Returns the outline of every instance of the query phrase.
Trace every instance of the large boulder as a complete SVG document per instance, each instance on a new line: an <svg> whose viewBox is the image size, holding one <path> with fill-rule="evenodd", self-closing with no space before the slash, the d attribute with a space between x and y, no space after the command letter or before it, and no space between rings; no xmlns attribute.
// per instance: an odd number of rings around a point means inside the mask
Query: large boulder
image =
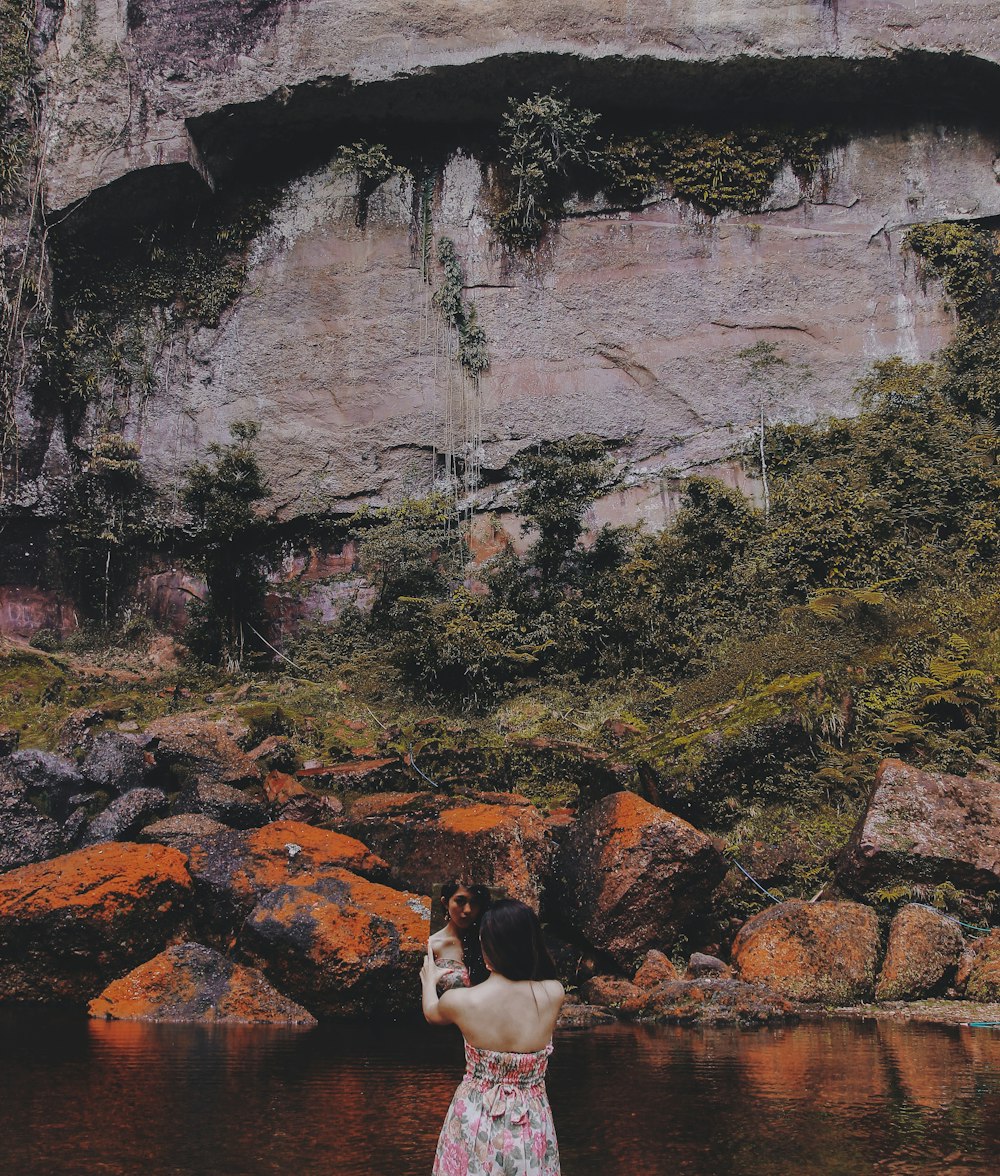
<svg viewBox="0 0 1000 1176"><path fill-rule="evenodd" d="M300 822L278 821L252 831L228 830L211 834L187 845L188 867L195 884L200 923L206 932L225 941L235 932L260 899L274 888L293 881L316 881L333 871L350 870L352 874L383 880L388 876L388 865L358 840L340 833L321 829Z"/></svg>
<svg viewBox="0 0 1000 1176"><path fill-rule="evenodd" d="M315 1019L308 1011L279 993L258 970L235 963L215 950L197 943L188 942L172 946L109 985L88 1006L89 1016L114 1020L172 1022L278 1023L315 1024Z"/></svg>
<svg viewBox="0 0 1000 1176"><path fill-rule="evenodd" d="M166 794L158 788L135 788L116 798L87 824L81 839L82 845L87 846L101 843L130 840L145 826L165 814L168 804Z"/></svg>
<svg viewBox="0 0 1000 1176"><path fill-rule="evenodd" d="M881 763L869 803L837 865L837 880L849 892L860 896L873 888L895 882L937 883L947 881L964 890L983 891L1000 888L1000 781L976 776L963 777L918 769L892 758Z"/></svg>
<svg viewBox="0 0 1000 1176"><path fill-rule="evenodd" d="M714 842L685 821L627 792L618 792L600 801L564 835L561 851L561 913L596 947L609 953L620 963L628 964L652 948L671 943L685 921L711 894L728 869Z"/></svg>
<svg viewBox="0 0 1000 1176"><path fill-rule="evenodd" d="M791 900L769 907L743 925L733 944L732 958L742 980L764 985L793 1000L839 1005L869 999L873 994L880 956L880 941L877 917L872 908L852 902L810 902Z"/></svg>
<svg viewBox="0 0 1000 1176"><path fill-rule="evenodd" d="M120 794L138 788L144 783L147 769L146 753L137 740L126 735L111 731L103 731L94 737L81 766L81 771L89 786Z"/></svg>
<svg viewBox="0 0 1000 1176"><path fill-rule="evenodd" d="M63 846L62 831L59 825L39 812L37 808L25 799L0 793L0 873L25 865L49 859L59 854Z"/></svg>
<svg viewBox="0 0 1000 1176"><path fill-rule="evenodd" d="M390 862L393 882L428 895L434 884L449 880L461 880L498 888L507 895L537 907L551 850L545 819L531 803L509 794L481 794L477 797L440 796L428 793L390 793L358 800L340 825Z"/></svg>
<svg viewBox="0 0 1000 1176"><path fill-rule="evenodd" d="M80 1002L100 991L113 978L160 951L181 928L192 886L183 855L175 849L154 845L108 843L80 850L46 862L25 866L0 876L0 1000Z"/></svg>
<svg viewBox="0 0 1000 1176"><path fill-rule="evenodd" d="M993 1003L1000 1002L1000 930L993 930L990 934L976 940L968 946L961 959L955 985L962 989L967 1000Z"/></svg>
<svg viewBox="0 0 1000 1176"><path fill-rule="evenodd" d="M257 827L267 823L268 809L263 800L242 790L215 780L204 779L198 782L179 796L173 806L175 814L203 814L231 827L243 829Z"/></svg>
<svg viewBox="0 0 1000 1176"><path fill-rule="evenodd" d="M155 741L154 757L158 766L168 769L182 782L192 782L205 778L238 787L259 782L262 773L259 765L240 748L232 724L226 719L213 719L201 714L184 714L169 716L156 720L147 727L146 736Z"/></svg>
<svg viewBox="0 0 1000 1176"><path fill-rule="evenodd" d="M881 1001L912 1000L935 995L945 990L955 974L964 944L963 934L955 920L921 904L908 904L897 913L890 928L887 951L875 992L876 999Z"/></svg>
<svg viewBox="0 0 1000 1176"><path fill-rule="evenodd" d="M249 915L238 938L237 947L281 989L319 1016L335 1017L412 1011L418 998L418 973L429 935L430 905L426 898L368 881L346 870L334 870L317 879L304 878L281 885L267 894Z"/></svg>
<svg viewBox="0 0 1000 1176"><path fill-rule="evenodd" d="M4 759L4 766L8 773L24 785L28 796L56 821L61 823L68 815L70 798L86 789L86 785L83 777L73 762L59 755L34 749L25 749L14 753Z"/></svg>

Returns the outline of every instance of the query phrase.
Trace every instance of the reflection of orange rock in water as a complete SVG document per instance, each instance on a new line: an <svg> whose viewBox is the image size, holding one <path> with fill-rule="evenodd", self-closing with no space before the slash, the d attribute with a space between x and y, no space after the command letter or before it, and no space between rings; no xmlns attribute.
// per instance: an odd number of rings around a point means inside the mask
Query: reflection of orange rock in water
<svg viewBox="0 0 1000 1176"><path fill-rule="evenodd" d="M955 921L920 904L908 904L899 911L892 922L886 956L876 988L876 997L879 1001L917 999L941 991L954 975L963 943L961 931Z"/></svg>
<svg viewBox="0 0 1000 1176"><path fill-rule="evenodd" d="M866 1107L889 1096L890 1085L885 1064L875 1033L862 1031L852 1023L831 1021L809 1025L807 1032L777 1028L742 1036L730 1043L734 1056L741 1064L748 1088L753 1095L764 1100L778 1102L814 1103L818 1109L829 1107Z"/></svg>
<svg viewBox="0 0 1000 1176"><path fill-rule="evenodd" d="M944 1108L974 1092L976 1084L975 1074L969 1066L957 1029L949 1026L915 1026L889 1022L878 1022L878 1035L898 1080L910 1101L921 1107Z"/></svg>
<svg viewBox="0 0 1000 1176"><path fill-rule="evenodd" d="M844 1004L868 998L872 995L880 952L879 935L876 914L870 907L848 902L809 902L791 900L772 907L751 918L742 928L733 944L732 957L742 979L767 985L782 994L799 1000Z"/></svg>
<svg viewBox="0 0 1000 1176"><path fill-rule="evenodd" d="M312 1024L315 1020L308 1011L283 996L257 970L236 964L218 952L197 943L185 943L172 946L123 977L112 982L87 1008L91 1016L116 1020L168 1021L174 1022L279 1023Z"/></svg>
<svg viewBox="0 0 1000 1176"><path fill-rule="evenodd" d="M181 851L163 846L109 842L0 875L0 1000L86 1000L102 988L110 978L159 952L177 930L190 895L191 883Z"/></svg>
<svg viewBox="0 0 1000 1176"><path fill-rule="evenodd" d="M331 870L318 879L305 878L278 886L262 899L247 919L237 942L250 960L262 968L278 988L320 1016L343 1016L414 1009L417 977L429 934L430 906L426 898L367 881L345 870Z"/></svg>

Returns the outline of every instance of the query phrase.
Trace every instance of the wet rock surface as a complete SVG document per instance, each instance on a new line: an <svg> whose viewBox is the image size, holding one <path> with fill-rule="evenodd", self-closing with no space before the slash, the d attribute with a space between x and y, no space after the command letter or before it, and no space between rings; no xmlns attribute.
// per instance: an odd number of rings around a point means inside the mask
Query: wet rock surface
<svg viewBox="0 0 1000 1176"><path fill-rule="evenodd" d="M921 883L948 881L960 888L983 891L1000 887L1000 780L925 771L891 758L881 763L869 804L837 866L837 882L851 893L859 895L876 886L907 881Z"/></svg>
<svg viewBox="0 0 1000 1176"><path fill-rule="evenodd" d="M172 946L111 984L87 1006L91 1017L114 1020L167 1022L314 1024L316 1019L305 1009L281 995L259 971L234 962L215 950L197 943L189 942Z"/></svg>
<svg viewBox="0 0 1000 1176"><path fill-rule="evenodd" d="M0 876L0 1000L77 1003L92 998L111 979L159 952L182 927L192 890L183 854L164 846L110 843L82 849L46 862L25 866Z"/></svg>
<svg viewBox="0 0 1000 1176"><path fill-rule="evenodd" d="M283 991L321 1017L343 1017L381 1013L400 1013L414 1008L416 979L429 935L430 906L427 898L374 883L345 870L332 870L320 878L304 878L273 888L250 913L238 937L238 949Z"/></svg>
<svg viewBox="0 0 1000 1176"><path fill-rule="evenodd" d="M688 915L705 900L727 871L727 865L711 840L685 821L629 793L617 793L599 802L563 837L560 858L562 880L561 899L566 918L593 944L626 965L657 944L670 943Z"/></svg>
<svg viewBox="0 0 1000 1176"><path fill-rule="evenodd" d="M890 928L886 954L875 990L876 1000L913 1000L941 994L954 977L964 945L962 932L956 921L920 904L907 904L896 914Z"/></svg>
<svg viewBox="0 0 1000 1176"><path fill-rule="evenodd" d="M837 1005L868 999L874 991L881 950L877 918L873 909L853 902L806 902L793 899L771 907L750 919L741 929L733 943L732 958L741 980L764 985L789 999Z"/></svg>

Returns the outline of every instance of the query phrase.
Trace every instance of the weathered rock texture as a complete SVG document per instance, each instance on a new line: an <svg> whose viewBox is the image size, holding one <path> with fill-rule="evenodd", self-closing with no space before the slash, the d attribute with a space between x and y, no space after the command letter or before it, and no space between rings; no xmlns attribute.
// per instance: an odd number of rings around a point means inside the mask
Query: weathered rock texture
<svg viewBox="0 0 1000 1176"><path fill-rule="evenodd" d="M607 437L631 473L631 485L598 507L595 519L644 517L658 523L672 507L670 472L720 460L757 418L761 398L738 352L760 341L775 343L786 362L765 394L770 417L811 418L849 408L852 385L874 358L925 358L946 340L952 319L899 248L904 226L920 221L995 216L1000 202L993 166L1000 142L969 113L998 90L997 5L847 3L663 4L650 0L611 5L582 0L536 5L440 0L416 7L385 0L346 3L81 0L42 10L57 29L48 51L46 202L55 211L85 199L73 224L98 237L108 220L201 199L274 159L290 174L272 224L255 244L244 292L217 327L192 328L159 345L154 396L127 411L127 432L142 441L145 463L164 483L242 417L262 421L269 471L289 512L380 498L431 486L434 454L469 445L498 477L524 443L588 430ZM510 258L489 237L491 159L474 155L507 99L554 85L625 123L657 108L690 121L732 112L773 125L793 117L838 125L844 138L809 188L783 175L762 213L709 220L665 192L638 212L581 203L531 262ZM369 126L395 126L402 142L459 144L427 151L438 177L431 205L431 232L454 239L488 342L492 366L477 392L458 381L420 266L412 185L394 178L373 195L365 229L357 227L354 185L315 157ZM32 453L21 498L42 474L47 428L23 409L23 434ZM457 416L483 425L455 436L441 423ZM47 469L64 460L53 431ZM880 114L877 127L855 117L866 106Z"/></svg>
<svg viewBox="0 0 1000 1176"><path fill-rule="evenodd" d="M78 1002L94 997L109 981L162 950L180 927L192 886L181 852L162 846L111 843L88 848L0 875L0 1000Z"/></svg>
<svg viewBox="0 0 1000 1176"><path fill-rule="evenodd" d="M564 838L561 855L562 871L561 915L573 923L592 945L608 952L621 963L628 963L655 946L669 945L697 904L705 904L728 868L711 840L688 823L630 793L622 792L608 797L593 807Z"/></svg>
<svg viewBox="0 0 1000 1176"><path fill-rule="evenodd" d="M415 981L429 933L430 907L426 898L367 881L346 870L332 870L320 879L305 878L282 885L265 896L247 919L238 939L238 948L282 989L319 1016L344 1016L413 1010Z"/></svg>
<svg viewBox="0 0 1000 1176"><path fill-rule="evenodd" d="M965 997L970 1000L989 1002L1000 1002L1000 931L994 930L988 935L971 943L963 955L956 979L957 985L964 990Z"/></svg>
<svg viewBox="0 0 1000 1176"><path fill-rule="evenodd" d="M793 899L768 908L743 925L732 947L732 958L742 980L764 985L791 999L836 1004L845 1004L869 998L873 993L880 956L879 930L874 909L854 903L836 902L809 903Z"/></svg>
<svg viewBox="0 0 1000 1176"><path fill-rule="evenodd" d="M194 882L203 924L223 939L235 932L258 901L271 890L290 881L316 882L333 872L338 875L345 868L356 874L383 879L388 872L387 864L358 840L341 834L290 821L279 821L250 832L226 830L188 841L184 848L188 856L188 867Z"/></svg>
<svg viewBox="0 0 1000 1176"><path fill-rule="evenodd" d="M218 952L201 944L191 942L173 946L109 985L88 1007L89 1014L96 1018L133 1021L315 1024L315 1018L305 1009L281 995L258 970L234 963Z"/></svg>
<svg viewBox="0 0 1000 1176"><path fill-rule="evenodd" d="M962 932L955 920L919 904L908 904L897 913L891 925L886 955L874 994L878 1000L912 1000L934 995L943 990L954 977L964 943Z"/></svg>
<svg viewBox="0 0 1000 1176"><path fill-rule="evenodd" d="M1000 781L923 771L892 759L882 762L866 812L860 820L839 863L837 875L840 884L856 895L888 882L950 882L961 889L984 891L997 888L1000 877Z"/></svg>
<svg viewBox="0 0 1000 1176"><path fill-rule="evenodd" d="M537 907L551 850L544 818L530 803L514 796L483 796L483 801L421 793L412 794L392 793L358 800L343 821L343 828L362 840L391 863L392 878L399 884L429 895L434 884L450 880L463 880L498 888L506 895Z"/></svg>
<svg viewBox="0 0 1000 1176"><path fill-rule="evenodd" d="M627 1018L675 1023L726 1023L755 1024L796 1019L796 1007L789 999L760 985L720 976L711 976L696 980L667 978L652 985L641 986L616 977L595 977L583 986L582 995L594 1005L614 1008Z"/></svg>

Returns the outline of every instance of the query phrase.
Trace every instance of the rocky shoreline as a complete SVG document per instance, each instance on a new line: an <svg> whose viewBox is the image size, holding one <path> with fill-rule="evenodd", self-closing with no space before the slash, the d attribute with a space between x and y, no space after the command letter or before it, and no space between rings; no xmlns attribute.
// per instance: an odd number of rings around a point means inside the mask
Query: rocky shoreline
<svg viewBox="0 0 1000 1176"><path fill-rule="evenodd" d="M839 860L838 893L776 902L743 922L727 944L705 943L679 967L669 956L711 898L731 867L717 842L674 814L611 782L579 810L544 812L518 793L431 790L383 791L391 758L376 754L344 764L299 767L282 736L263 736L236 716L189 713L158 718L142 732L116 730L98 708L75 712L63 724L60 754L19 748L15 731L0 732L0 1001L68 1004L111 1019L311 1023L318 1019L405 1015L415 1007L415 978L429 931L433 884L465 875L540 907L562 975L574 993L563 1022L574 1027L616 1019L693 1024L767 1024L823 1015L956 1022L1000 1020L1000 930L973 939L956 917L919 902L899 904L890 924L862 899L867 886L899 877L948 879L987 892L996 858L987 817L1000 813L1000 784L988 764L980 777L951 777L887 760L879 772L868 807Z"/></svg>

